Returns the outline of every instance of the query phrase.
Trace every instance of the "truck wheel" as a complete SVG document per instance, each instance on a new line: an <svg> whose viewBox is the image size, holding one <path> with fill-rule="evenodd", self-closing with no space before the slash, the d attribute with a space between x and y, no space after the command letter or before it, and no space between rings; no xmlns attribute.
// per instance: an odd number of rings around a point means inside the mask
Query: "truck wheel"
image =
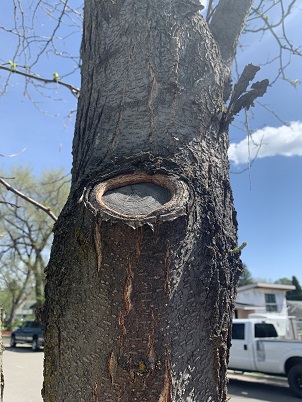
<svg viewBox="0 0 302 402"><path fill-rule="evenodd" d="M301 364L293 366L289 371L288 374L288 381L290 388L293 392L294 394L300 398L302 398L302 364Z"/></svg>
<svg viewBox="0 0 302 402"><path fill-rule="evenodd" d="M32 350L35 351L39 350L39 348L38 337L34 337L32 343Z"/></svg>
<svg viewBox="0 0 302 402"><path fill-rule="evenodd" d="M15 348L16 346L15 336L13 335L12 334L10 341L10 347Z"/></svg>

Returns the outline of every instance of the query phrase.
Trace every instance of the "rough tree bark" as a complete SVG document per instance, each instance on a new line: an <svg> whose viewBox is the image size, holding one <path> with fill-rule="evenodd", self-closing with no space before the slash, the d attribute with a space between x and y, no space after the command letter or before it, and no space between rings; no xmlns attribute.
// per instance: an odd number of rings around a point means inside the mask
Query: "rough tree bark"
<svg viewBox="0 0 302 402"><path fill-rule="evenodd" d="M73 177L70 197L55 227L55 234L51 257L47 270L45 317L47 322L45 360L44 400L48 402L103 401L126 402L226 401L226 368L236 285L242 269L238 254L231 252L237 245L237 225L228 172L228 124L223 117L225 87L229 85L230 68L240 33L252 1L223 0L212 19L213 33L199 14L200 4L185 0L92 0L86 2L82 48L82 83L73 148ZM231 25L227 25L226 10L232 17ZM228 50L220 50L227 38Z"/></svg>

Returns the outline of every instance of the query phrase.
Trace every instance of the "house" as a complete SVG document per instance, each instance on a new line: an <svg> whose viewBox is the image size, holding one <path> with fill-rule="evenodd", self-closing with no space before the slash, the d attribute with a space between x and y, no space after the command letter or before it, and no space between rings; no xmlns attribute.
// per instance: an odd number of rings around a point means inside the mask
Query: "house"
<svg viewBox="0 0 302 402"><path fill-rule="evenodd" d="M289 316L288 311L287 301L284 293L289 290L294 290L295 286L291 285L260 283L251 284L239 287L237 291L237 296L235 306L235 318L263 318L268 319L274 323L280 336L289 337L295 337L297 332L293 319L294 317Z"/></svg>
<svg viewBox="0 0 302 402"><path fill-rule="evenodd" d="M16 310L15 313L15 319L26 319L30 316L33 316L34 314L34 307L36 303L36 301L34 300L29 300L27 299L23 301L22 302Z"/></svg>
<svg viewBox="0 0 302 402"><path fill-rule="evenodd" d="M287 303L285 296L286 291L295 289L294 285L273 284L265 283L255 283L239 287L237 291L237 296L235 306L235 318L245 318L250 317L251 314L270 316L270 315L277 316L288 317Z"/></svg>

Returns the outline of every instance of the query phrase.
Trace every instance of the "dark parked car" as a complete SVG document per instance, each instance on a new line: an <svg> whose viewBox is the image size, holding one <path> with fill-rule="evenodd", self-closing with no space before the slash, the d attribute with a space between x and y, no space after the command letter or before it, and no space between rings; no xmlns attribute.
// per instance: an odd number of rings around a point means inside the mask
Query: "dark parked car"
<svg viewBox="0 0 302 402"><path fill-rule="evenodd" d="M18 343L23 344L31 344L34 351L38 350L42 346L44 346L44 324L36 321L26 321L22 326L17 329L13 331L11 335L10 346L14 348Z"/></svg>

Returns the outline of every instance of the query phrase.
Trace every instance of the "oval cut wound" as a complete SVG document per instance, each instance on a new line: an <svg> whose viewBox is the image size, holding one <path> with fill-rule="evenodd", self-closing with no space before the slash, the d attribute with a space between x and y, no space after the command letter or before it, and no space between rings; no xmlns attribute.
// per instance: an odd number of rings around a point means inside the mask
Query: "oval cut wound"
<svg viewBox="0 0 302 402"><path fill-rule="evenodd" d="M110 190L104 193L102 197L102 201L106 206L115 211L124 215L146 215L158 209L171 200L171 194L167 189L163 187L150 182L140 183L130 184Z"/></svg>

